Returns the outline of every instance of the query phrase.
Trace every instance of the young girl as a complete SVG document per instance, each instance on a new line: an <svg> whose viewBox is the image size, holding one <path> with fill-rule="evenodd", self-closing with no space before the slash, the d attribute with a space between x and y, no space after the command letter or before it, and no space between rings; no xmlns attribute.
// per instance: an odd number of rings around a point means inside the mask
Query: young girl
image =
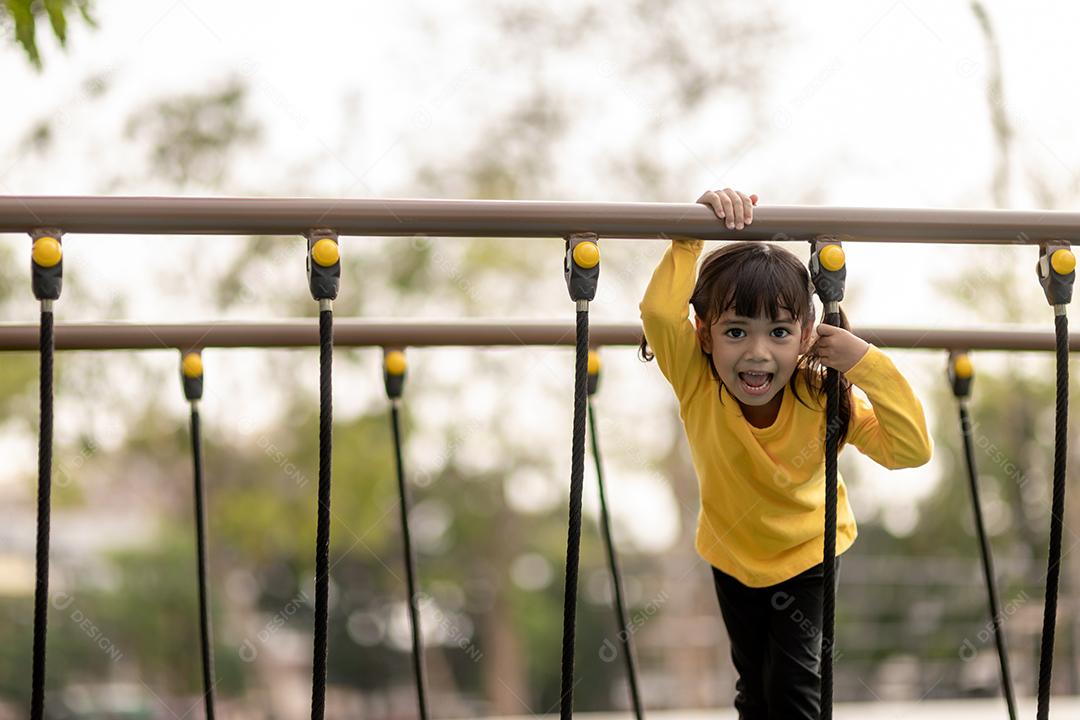
<svg viewBox="0 0 1080 720"><path fill-rule="evenodd" d="M781 247L760 242L731 242L706 255L695 281L695 267L704 241L674 238L653 275L640 306L644 332L641 350L644 360L655 359L676 394L699 482L701 503L695 542L697 552L710 564L737 674L735 705L742 720L815 718L819 715L822 599L824 504L825 367L835 368L841 375L839 449L848 443L889 469L921 466L930 460L933 448L920 402L885 352L853 335L841 311L842 328L815 324L813 288L807 268L796 256ZM741 229L752 222L756 198L727 188L700 197L730 229ZM838 478L836 555L851 547L857 533L843 478ZM871 403L851 394L851 382L863 389ZM694 307L695 323L688 321L688 303Z"/></svg>

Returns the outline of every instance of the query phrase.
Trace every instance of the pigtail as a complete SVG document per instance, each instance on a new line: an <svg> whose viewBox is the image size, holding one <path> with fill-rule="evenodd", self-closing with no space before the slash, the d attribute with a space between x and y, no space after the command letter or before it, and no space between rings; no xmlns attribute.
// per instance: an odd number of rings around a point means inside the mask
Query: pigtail
<svg viewBox="0 0 1080 720"><path fill-rule="evenodd" d="M655 359L655 355L650 348L643 333L639 346L638 356L642 362L648 362Z"/></svg>
<svg viewBox="0 0 1080 720"><path fill-rule="evenodd" d="M826 408L827 400L826 377L827 369L821 362L817 347L817 340L802 357L790 384L797 399L795 378L801 372L808 386L813 392L819 407ZM852 385L844 373L839 373L840 388L838 417L840 429L838 448L842 447L845 442L849 428L853 402L851 390ZM839 327L850 332L852 327L844 311L841 307L839 311L840 319ZM814 314L812 309L810 320L811 327L815 323Z"/></svg>

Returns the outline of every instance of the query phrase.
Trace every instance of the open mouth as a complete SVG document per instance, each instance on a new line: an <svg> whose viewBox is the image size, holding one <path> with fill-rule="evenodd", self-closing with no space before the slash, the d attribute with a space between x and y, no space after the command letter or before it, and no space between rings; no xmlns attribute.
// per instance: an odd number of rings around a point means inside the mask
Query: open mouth
<svg viewBox="0 0 1080 720"><path fill-rule="evenodd" d="M743 372L738 374L742 391L749 395L763 395L770 389L773 378L773 373Z"/></svg>

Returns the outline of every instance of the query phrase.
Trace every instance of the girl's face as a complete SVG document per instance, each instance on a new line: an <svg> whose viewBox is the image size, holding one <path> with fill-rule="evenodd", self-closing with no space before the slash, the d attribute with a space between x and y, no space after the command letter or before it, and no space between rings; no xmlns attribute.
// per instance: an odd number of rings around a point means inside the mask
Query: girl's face
<svg viewBox="0 0 1080 720"><path fill-rule="evenodd" d="M697 318L697 332L699 341L705 351L711 353L713 365L724 384L737 400L748 406L763 406L769 404L789 381L801 355L809 349L812 331L809 325L804 332L799 323L784 309L777 319L738 317L732 309L727 309L707 330L701 319Z"/></svg>

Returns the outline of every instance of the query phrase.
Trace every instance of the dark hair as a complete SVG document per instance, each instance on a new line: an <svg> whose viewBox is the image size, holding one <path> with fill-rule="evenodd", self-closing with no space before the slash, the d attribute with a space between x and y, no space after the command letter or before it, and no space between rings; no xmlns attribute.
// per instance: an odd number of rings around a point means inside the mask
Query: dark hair
<svg viewBox="0 0 1080 720"><path fill-rule="evenodd" d="M707 254L702 262L690 302L696 314L706 326L711 326L721 314L732 307L739 316L776 318L786 309L804 330L815 323L815 310L812 300L814 289L808 270L799 258L783 247L755 241L741 241L726 244ZM826 405L825 366L820 363L816 341L801 358L789 382L794 397L810 407L798 394L796 387L799 373L803 374L807 387L812 389L821 408ZM851 412L851 383L840 373L840 433L838 444L843 444L846 438ZM638 354L646 363L655 357L643 336ZM723 384L709 354L702 348L714 377ZM839 326L850 331L851 327L845 314L841 308Z"/></svg>

